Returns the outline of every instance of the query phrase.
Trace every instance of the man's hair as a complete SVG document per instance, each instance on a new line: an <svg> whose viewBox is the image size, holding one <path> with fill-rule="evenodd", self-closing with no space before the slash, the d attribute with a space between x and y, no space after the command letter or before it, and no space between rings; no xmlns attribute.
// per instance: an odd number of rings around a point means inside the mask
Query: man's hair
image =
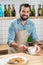
<svg viewBox="0 0 43 65"><path fill-rule="evenodd" d="M21 11L22 7L24 6L25 7L29 7L30 11L31 9L31 8L29 4L25 3L26 4L21 4L20 7L19 11Z"/></svg>

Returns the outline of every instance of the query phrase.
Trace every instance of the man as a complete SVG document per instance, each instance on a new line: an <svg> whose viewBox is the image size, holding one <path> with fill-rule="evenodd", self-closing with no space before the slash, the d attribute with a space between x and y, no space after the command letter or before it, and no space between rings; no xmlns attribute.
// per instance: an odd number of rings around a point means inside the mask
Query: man
<svg viewBox="0 0 43 65"><path fill-rule="evenodd" d="M10 51L13 52L27 52L28 51L28 47L27 40L30 35L31 35L32 39L33 39L34 45L36 48L36 52L39 52L40 51L40 47L38 45L38 36L37 38L35 27L33 22L32 22L28 19L30 15L30 5L28 4L21 4L19 11L20 16L21 17L17 19L12 22L9 28L8 39L8 43L10 47Z"/></svg>

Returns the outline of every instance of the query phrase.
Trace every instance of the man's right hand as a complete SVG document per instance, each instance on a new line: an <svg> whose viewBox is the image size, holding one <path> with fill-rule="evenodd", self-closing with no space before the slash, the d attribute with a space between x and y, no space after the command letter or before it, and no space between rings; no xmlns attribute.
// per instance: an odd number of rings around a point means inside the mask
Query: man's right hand
<svg viewBox="0 0 43 65"><path fill-rule="evenodd" d="M24 45L19 45L18 48L19 49L23 51L24 52L26 52L28 49L28 47Z"/></svg>

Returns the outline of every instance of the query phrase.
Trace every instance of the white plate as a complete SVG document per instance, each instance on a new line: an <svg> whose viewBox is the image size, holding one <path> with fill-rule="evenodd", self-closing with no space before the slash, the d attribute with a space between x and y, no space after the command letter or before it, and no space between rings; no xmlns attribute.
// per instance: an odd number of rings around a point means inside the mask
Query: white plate
<svg viewBox="0 0 43 65"><path fill-rule="evenodd" d="M26 64L28 60L26 57L20 56L8 56L7 58L1 59L0 60L0 65L6 65L6 64L10 59L19 57L25 60L24 61Z"/></svg>

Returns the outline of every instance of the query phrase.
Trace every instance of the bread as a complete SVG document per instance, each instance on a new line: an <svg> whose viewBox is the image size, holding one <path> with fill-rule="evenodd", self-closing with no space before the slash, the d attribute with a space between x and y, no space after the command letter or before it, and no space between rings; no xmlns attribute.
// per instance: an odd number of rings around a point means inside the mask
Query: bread
<svg viewBox="0 0 43 65"><path fill-rule="evenodd" d="M8 61L8 63L21 63L25 61L21 58L19 57L18 57L17 58L13 58Z"/></svg>

